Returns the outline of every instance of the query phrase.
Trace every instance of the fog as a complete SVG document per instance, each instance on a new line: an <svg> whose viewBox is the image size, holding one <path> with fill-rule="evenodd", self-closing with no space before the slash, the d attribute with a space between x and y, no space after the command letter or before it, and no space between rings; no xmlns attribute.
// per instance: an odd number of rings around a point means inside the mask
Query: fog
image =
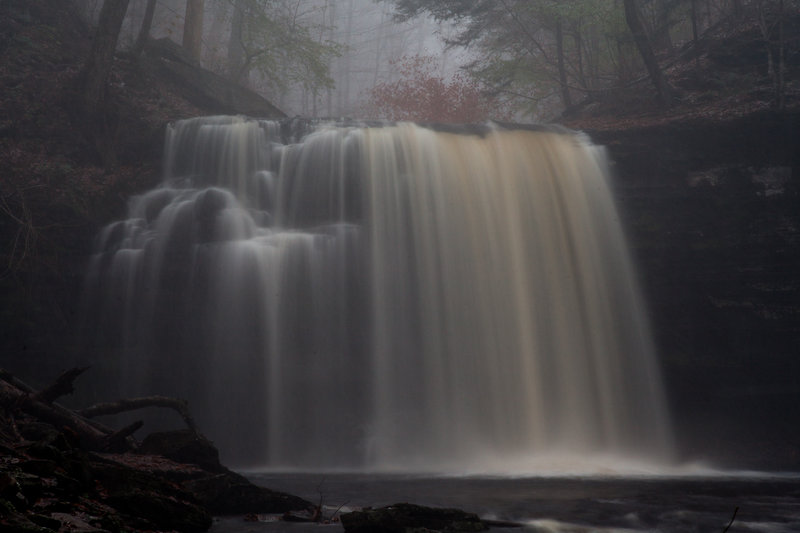
<svg viewBox="0 0 800 533"><path fill-rule="evenodd" d="M467 60L468 54L464 49L448 47L443 42L455 29L427 18L419 18L406 22L398 22L393 17L393 4L374 0L280 0L267 3L264 10L275 17L275 24L292 24L308 29L310 38L319 43L337 47L339 55L326 61L332 85L327 87L297 79L276 85L275 80L254 68L240 82L265 96L289 116L338 117L365 116L369 89L381 82L394 81L398 75L391 65L406 56L429 56L435 58L440 74L446 77L457 71ZM228 61L233 14L237 0L209 0L204 2L203 35L199 61L202 66L224 75L230 71ZM157 0L150 34L151 39L170 39L180 44L183 34L187 0ZM131 0L119 41L119 50L130 49L135 43L145 15L147 0ZM96 0L75 0L85 18L91 22L95 21L103 2ZM291 56L275 60L285 62L287 71L293 68Z"/></svg>

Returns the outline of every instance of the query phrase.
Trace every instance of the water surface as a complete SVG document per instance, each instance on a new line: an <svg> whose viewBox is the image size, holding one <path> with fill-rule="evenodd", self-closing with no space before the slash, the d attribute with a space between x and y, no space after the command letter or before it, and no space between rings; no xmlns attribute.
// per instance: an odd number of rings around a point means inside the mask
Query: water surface
<svg viewBox="0 0 800 533"><path fill-rule="evenodd" d="M738 531L780 533L800 531L800 474L710 473L699 475L670 475L526 477L474 477L339 473L249 473L255 483L303 497L316 504L321 500L329 516L342 506L342 512L368 506L374 507L404 502L441 507L453 507L475 513L487 519L516 521L525 525L525 531L560 532L722 532L730 522L737 507L738 511L730 532ZM274 531L341 531L341 525L296 525L279 522L245 523L240 516L218 520L211 533Z"/></svg>

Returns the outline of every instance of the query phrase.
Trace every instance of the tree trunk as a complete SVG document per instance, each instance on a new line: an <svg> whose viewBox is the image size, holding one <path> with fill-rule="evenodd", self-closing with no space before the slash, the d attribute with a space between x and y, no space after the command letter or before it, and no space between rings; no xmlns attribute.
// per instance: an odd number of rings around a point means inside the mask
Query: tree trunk
<svg viewBox="0 0 800 533"><path fill-rule="evenodd" d="M199 62L201 49L203 24L204 0L187 0L186 5L184 27L182 45L191 58Z"/></svg>
<svg viewBox="0 0 800 533"><path fill-rule="evenodd" d="M351 70L351 58L352 54L346 54L344 58L343 75L345 76L343 86L339 94L339 113L350 113L350 93L352 73ZM353 0L349 0L348 7L344 44L348 49L351 47L355 9Z"/></svg>
<svg viewBox="0 0 800 533"><path fill-rule="evenodd" d="M562 104L566 110L572 107L572 102L568 84L567 74L565 65L563 45L563 33L562 22L559 17L556 21L555 34L556 32L557 59L557 63L559 82L561 93Z"/></svg>
<svg viewBox="0 0 800 533"><path fill-rule="evenodd" d="M81 73L78 101L78 106L83 115L80 121L85 136L93 142L100 158L107 169L116 165L116 151L115 142L116 132L113 120L109 120L109 110L107 100L108 79L113 65L116 48L123 21L128 8L129 0L105 0L101 9L92 49Z"/></svg>
<svg viewBox="0 0 800 533"><path fill-rule="evenodd" d="M197 426L189 411L187 401L170 397L156 396L120 400L116 402L99 404L76 412L65 408L54 402L58 397L72 393L74 380L85 371L86 367L69 369L62 373L54 383L41 391L37 392L4 370L0 368L0 407L12 413L18 410L40 419L58 428L67 427L79 438L83 446L90 450L97 451L128 449L131 443L126 442L126 438L143 426L141 421L135 422L115 432L101 424L88 419L96 416L111 415L151 407L159 407L173 409L181 416L191 431L199 435Z"/></svg>
<svg viewBox="0 0 800 533"><path fill-rule="evenodd" d="M34 400L43 402L47 404L51 404L57 399L62 396L72 394L74 391L73 383L75 379L88 369L88 367L76 367L64 372L49 386L33 396Z"/></svg>
<svg viewBox="0 0 800 533"><path fill-rule="evenodd" d="M234 4L233 13L231 23L231 31L228 46L228 74L231 79L237 83L241 82L240 76L242 67L244 63L245 52L243 38L244 8L242 0L237 0Z"/></svg>
<svg viewBox="0 0 800 533"><path fill-rule="evenodd" d="M666 107L671 106L671 95L672 91L662 72L654 53L640 16L639 11L634 0L624 0L626 20L640 54L653 84L657 92L658 97L661 104Z"/></svg>
<svg viewBox="0 0 800 533"><path fill-rule="evenodd" d="M380 77L380 72L382 61L382 52L384 39L384 35L386 32L386 11L382 9L380 22L377 28L377 34L375 38L376 42L375 49L375 58L372 82L373 87L378 85Z"/></svg>
<svg viewBox="0 0 800 533"><path fill-rule="evenodd" d="M334 31L336 19L336 7L334 1L326 1L327 12L329 15L329 20L327 24L329 33L328 38L332 43L334 40ZM333 117L333 88L329 85L326 89L326 113L328 117ZM379 35L383 35L383 18L382 23L379 27ZM330 75L334 76L333 71Z"/></svg>
<svg viewBox="0 0 800 533"><path fill-rule="evenodd" d="M576 50L577 72L578 77L581 87L587 87L591 84L587 80L585 71L583 53L583 38L579 27L575 27L573 37Z"/></svg>
<svg viewBox="0 0 800 533"><path fill-rule="evenodd" d="M139 58L141 55L147 43L152 25L156 4L156 0L148 0L146 7L145 14L132 53L135 58Z"/></svg>
<svg viewBox="0 0 800 533"><path fill-rule="evenodd" d="M673 55L674 49L670 33L670 16L671 8L664 0L660 0L656 5L656 11L653 22L652 29L653 29L652 36L653 36L651 45L657 50L666 51L669 55Z"/></svg>
<svg viewBox="0 0 800 533"><path fill-rule="evenodd" d="M90 112L104 107L107 82L111 69L119 35L128 6L130 0L105 0L100 13L94 41L89 57L84 67L83 108L84 112Z"/></svg>
<svg viewBox="0 0 800 533"><path fill-rule="evenodd" d="M38 399L36 395L16 387L12 381L4 378L0 380L0 407L13 410L17 409L38 418L59 428L67 427L78 436L83 446L91 450L104 450L108 444L107 434L76 414L56 404L49 404Z"/></svg>
<svg viewBox="0 0 800 533"><path fill-rule="evenodd" d="M732 0L732 14L735 19L740 19L743 14L743 6L741 0Z"/></svg>
<svg viewBox="0 0 800 533"><path fill-rule="evenodd" d="M785 106L785 40L784 21L785 15L784 4L784 0L779 0L778 17L778 62L775 80L775 103L777 108L783 110Z"/></svg>

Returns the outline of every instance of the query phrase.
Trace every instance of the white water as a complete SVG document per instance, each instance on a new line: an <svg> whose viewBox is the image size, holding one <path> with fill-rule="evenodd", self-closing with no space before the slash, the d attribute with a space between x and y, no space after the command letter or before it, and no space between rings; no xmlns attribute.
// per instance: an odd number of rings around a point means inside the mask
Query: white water
<svg viewBox="0 0 800 533"><path fill-rule="evenodd" d="M187 398L202 427L231 463L279 467L479 472L524 470L553 455L668 461L672 446L661 384L636 279L610 193L604 153L576 134L561 131L487 129L483 135L442 132L410 124L370 128L322 126L293 145L280 144L278 124L231 117L210 117L175 123L167 132L165 183L131 201L129 218L104 230L88 276L88 298L111 386L124 395L160 393Z"/></svg>

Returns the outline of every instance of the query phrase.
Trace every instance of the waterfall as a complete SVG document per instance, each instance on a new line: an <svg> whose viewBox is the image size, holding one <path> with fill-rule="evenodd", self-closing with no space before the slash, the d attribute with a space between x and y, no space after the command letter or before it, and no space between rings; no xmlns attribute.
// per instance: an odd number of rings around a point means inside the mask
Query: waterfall
<svg viewBox="0 0 800 533"><path fill-rule="evenodd" d="M87 306L108 387L122 395L163 394L187 398L199 424L232 464L287 468L407 469L461 471L492 468L492 461L516 462L557 454L612 454L665 459L671 454L671 437L659 372L636 279L609 186L605 154L579 134L550 128L504 128L488 125L455 132L405 123L369 127L324 124L288 143L279 123L236 117L205 117L173 123L167 130L164 180L159 187L130 200L128 218L102 230L87 276Z"/></svg>

